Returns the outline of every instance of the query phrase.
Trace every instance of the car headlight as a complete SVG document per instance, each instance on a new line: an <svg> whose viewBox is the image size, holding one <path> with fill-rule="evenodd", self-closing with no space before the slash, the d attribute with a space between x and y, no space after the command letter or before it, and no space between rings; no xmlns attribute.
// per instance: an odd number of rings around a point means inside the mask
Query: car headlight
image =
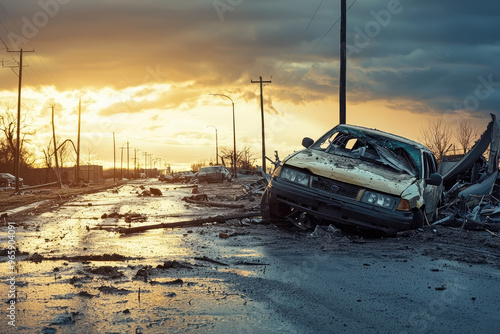
<svg viewBox="0 0 500 334"><path fill-rule="evenodd" d="M361 202L374 205L388 209L392 210L399 202L399 198L392 196L379 193L370 191L365 191L361 199Z"/></svg>
<svg viewBox="0 0 500 334"><path fill-rule="evenodd" d="M307 174L294 169L284 167L281 172L280 177L285 180L300 184L305 186L309 186L309 184L310 176Z"/></svg>

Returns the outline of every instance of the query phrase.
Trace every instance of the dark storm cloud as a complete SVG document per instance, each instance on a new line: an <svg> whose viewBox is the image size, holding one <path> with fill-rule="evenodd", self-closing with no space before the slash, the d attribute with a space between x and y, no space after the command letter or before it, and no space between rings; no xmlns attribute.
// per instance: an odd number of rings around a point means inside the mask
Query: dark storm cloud
<svg viewBox="0 0 500 334"><path fill-rule="evenodd" d="M99 1L41 0L29 2L8 2L4 4L15 24L0 10L0 17L6 28L19 35L29 22L35 24L36 34L27 39L42 57L55 80L47 75L40 75L45 83L58 85L60 89L113 86L121 88L155 82L179 83L193 80L192 91L169 95L173 103L161 99L164 106L178 107L185 93L191 104L197 98L196 89L215 88L253 90L248 81L261 75L266 79L272 75L273 84L268 88L274 99L301 104L334 97L338 84L339 24L325 35L339 16L339 1L324 0L315 18L311 19L320 1L279 0L257 1L243 0ZM483 113L494 111L499 100L500 80L500 38L497 31L500 26L500 2L486 1L377 0L373 1L356 1L348 13L347 40L349 47L348 82L348 103L375 100L387 100L389 105L403 107L394 100L408 100L407 108L415 112L436 111L444 112L461 107L470 113ZM59 3L58 11L39 27L35 19L43 9L39 3ZM0 73L2 88L15 88L16 81L8 71ZM101 113L108 114L119 112L120 106L113 106ZM0 36L9 43L6 31L0 28ZM477 87L490 77L490 87Z"/></svg>
<svg viewBox="0 0 500 334"><path fill-rule="evenodd" d="M365 11L352 21L349 29L357 34L348 37L348 43L357 48L351 54L350 66L362 70L365 81L361 88L372 95L388 100L401 98L415 101L416 110L423 111L447 112L460 109L473 114L492 112L497 110L496 103L500 98L500 67L498 61L500 54L500 38L495 32L500 26L500 4L488 1L471 2L463 1L400 1L400 12L389 17L379 15L382 11L387 12L383 5L389 2L379 1L380 6L366 7L355 11ZM483 84L484 79L491 84Z"/></svg>

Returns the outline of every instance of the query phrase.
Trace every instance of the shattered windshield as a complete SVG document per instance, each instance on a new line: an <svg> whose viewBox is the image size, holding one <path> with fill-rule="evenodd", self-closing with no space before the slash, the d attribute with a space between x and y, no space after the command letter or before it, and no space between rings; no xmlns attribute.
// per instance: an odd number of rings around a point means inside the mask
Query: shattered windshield
<svg viewBox="0 0 500 334"><path fill-rule="evenodd" d="M323 151L328 153L356 159L367 160L390 167L398 171L417 176L420 174L420 150L416 147L410 145L387 137L369 134L359 130L344 128L336 128L328 133L315 143L311 148Z"/></svg>

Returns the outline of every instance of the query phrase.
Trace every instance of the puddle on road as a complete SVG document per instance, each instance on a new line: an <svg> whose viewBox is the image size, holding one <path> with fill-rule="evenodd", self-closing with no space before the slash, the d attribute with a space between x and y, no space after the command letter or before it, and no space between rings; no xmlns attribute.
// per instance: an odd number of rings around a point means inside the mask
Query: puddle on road
<svg viewBox="0 0 500 334"><path fill-rule="evenodd" d="M137 198L134 186L123 186L119 194L107 192L87 195L75 202L70 202L58 209L35 217L27 223L28 229L18 233L17 242L19 249L30 254L38 253L46 257L86 255L94 254L115 253L129 257L137 257L160 258L170 256L186 256L186 250L179 247L182 237L181 233L167 233L163 230L153 230L138 234L126 236L104 230L91 230L101 225L106 227L135 226L182 220L177 217L167 217L156 220L155 216L170 213L180 215L189 213L180 200L186 193L178 189L170 198L158 197ZM112 218L102 219L101 215L113 212L147 214L148 218L146 222L138 222L126 223L124 219ZM98 206L89 206L84 204L98 202ZM117 198L121 204L117 205Z"/></svg>
<svg viewBox="0 0 500 334"><path fill-rule="evenodd" d="M207 332L217 328L232 327L236 324L242 325L242 314L246 313L251 306L246 296L235 292L221 279L192 277L191 270L170 270L152 279L159 284L153 284L131 279L140 266L120 262L118 270L124 272L124 277L109 280L106 276L89 274L89 267L100 267L102 263L87 265L72 262L65 266L63 261L37 263L19 263L17 311L16 323L19 324L16 332L25 333L42 333L50 328L56 329L58 333L103 333L107 332L134 333L137 328L141 327L145 333L158 332L178 332L181 327L187 332L193 330ZM1 295L6 294L6 284L0 284ZM6 263L1 263L0 270L6 273ZM182 280L182 284L171 284L167 282ZM115 263L103 263L103 265L118 265ZM1 322L0 328L4 329L5 322ZM87 278L74 280L75 276Z"/></svg>
<svg viewBox="0 0 500 334"><path fill-rule="evenodd" d="M191 260L196 256L213 250L213 242L199 239L198 233L214 233L215 242L221 242L211 227L195 228L189 233L184 229L158 229L130 235L124 235L104 230L91 230L98 226L134 226L194 219L196 213L205 216L213 211L216 216L220 210L189 206L180 199L191 194L191 188L172 190L162 186L154 185L162 190L164 197L137 198L138 187L130 185L121 188L118 194L110 192L89 194L49 212L36 216L25 222L27 228L19 228L16 238L19 249L31 255L37 253L46 258L69 257L91 255L118 254L132 259L123 261L77 261L45 260L40 263L25 261L26 256L17 256L17 332L22 333L73 333L85 332L104 333L134 333L140 327L144 333L171 332L239 332L259 325L265 312L260 304L235 291L232 281L240 277L255 277L263 268L251 267L243 269L223 268ZM262 256L260 250L235 247L227 244L214 257L227 259L232 264L242 260L250 262ZM147 222L126 223L123 218L101 218L102 214L111 212L148 214ZM155 268L170 260L184 261L191 264L192 268L160 270ZM8 284L4 273L8 272L7 263L1 262L0 267L0 295L7 296ZM153 268L146 281L138 276L138 271ZM0 332L5 332L6 321L1 321ZM6 238L6 231L0 231L0 238ZM205 244L204 248L189 246ZM226 279L215 278L222 275Z"/></svg>

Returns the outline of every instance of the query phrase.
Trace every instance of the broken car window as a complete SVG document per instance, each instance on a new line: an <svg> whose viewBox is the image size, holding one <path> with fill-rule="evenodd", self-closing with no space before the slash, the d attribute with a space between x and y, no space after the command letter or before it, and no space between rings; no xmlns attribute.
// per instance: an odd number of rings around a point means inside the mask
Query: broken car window
<svg viewBox="0 0 500 334"><path fill-rule="evenodd" d="M413 156L420 157L420 152L417 148L413 148L413 152L408 152L405 148L411 148L407 144L396 142L388 138L372 136L361 131L353 131L349 129L341 129L335 128L324 136L310 148L320 150L332 154L344 156L356 159L367 160L385 165L402 172L417 176L420 174L418 166L421 164L415 160Z"/></svg>

